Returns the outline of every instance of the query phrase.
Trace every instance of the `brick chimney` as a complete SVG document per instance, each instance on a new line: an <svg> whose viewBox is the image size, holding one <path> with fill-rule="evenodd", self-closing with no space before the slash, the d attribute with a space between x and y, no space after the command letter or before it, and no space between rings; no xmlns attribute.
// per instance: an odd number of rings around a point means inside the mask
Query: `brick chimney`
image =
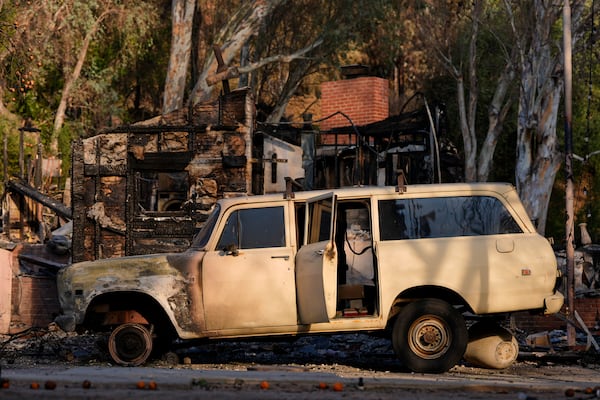
<svg viewBox="0 0 600 400"><path fill-rule="evenodd" d="M347 79L322 83L321 89L321 118L331 115L337 111L341 111L349 117L356 126L364 125L386 119L389 115L389 82L385 79L372 76L364 76L360 73L345 73ZM349 126L350 122L340 114L321 122L320 127L321 131L328 130L339 127ZM355 67L352 72L356 71Z"/></svg>

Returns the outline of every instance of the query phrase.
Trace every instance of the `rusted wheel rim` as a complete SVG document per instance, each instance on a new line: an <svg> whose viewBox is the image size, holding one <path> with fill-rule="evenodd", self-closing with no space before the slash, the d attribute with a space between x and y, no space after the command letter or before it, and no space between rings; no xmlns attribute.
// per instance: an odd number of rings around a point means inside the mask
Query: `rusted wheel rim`
<svg viewBox="0 0 600 400"><path fill-rule="evenodd" d="M451 334L449 329L444 321L434 316L422 316L412 323L409 330L409 338L408 345L415 354L424 359L433 359L438 358L447 351L451 343Z"/></svg>
<svg viewBox="0 0 600 400"><path fill-rule="evenodd" d="M152 337L150 331L143 326L138 324L124 324L117 327L111 334L109 338L109 352L114 361L122 365L135 366L143 364L148 358L152 350Z"/></svg>

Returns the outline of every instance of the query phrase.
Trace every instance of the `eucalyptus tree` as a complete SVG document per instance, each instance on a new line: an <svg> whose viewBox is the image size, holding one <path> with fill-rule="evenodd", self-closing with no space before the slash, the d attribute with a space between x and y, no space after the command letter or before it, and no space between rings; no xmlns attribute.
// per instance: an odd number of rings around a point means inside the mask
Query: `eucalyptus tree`
<svg viewBox="0 0 600 400"><path fill-rule="evenodd" d="M419 2L423 8L422 14L430 23L419 30L421 41L430 44L438 60L455 79L460 126L463 138L465 161L465 179L469 181L486 181L493 166L495 147L500 135L514 134L516 138L515 161L515 183L529 215L538 221L538 230L543 233L546 225L548 205L557 172L561 164L562 158L557 132L557 122L563 87L563 62L561 26L563 0L513 0L491 1L478 0L467 3L451 0L442 4L434 1ZM498 77L487 107L488 123L482 130L477 124L478 108L481 104L479 79L484 74L494 74ZM573 15L572 20L575 44L581 35L585 14L592 2L576 0L572 2ZM496 42L496 54L480 54L483 31ZM517 132L505 132L504 124L512 105L516 106ZM484 60L498 56L499 63L495 71L483 70L480 66ZM483 135L477 131L486 131Z"/></svg>
<svg viewBox="0 0 600 400"><path fill-rule="evenodd" d="M286 3L287 0L253 0L241 2L240 4L226 24L222 26L215 38L215 44L219 46L222 58L225 65L230 65L235 58L239 56L242 48L251 37L257 35L266 17L270 15L277 6ZM208 53L205 58L203 67L199 72L190 96L190 102L195 103L211 98L214 88L207 83L207 78L216 72L218 64L216 57L214 53Z"/></svg>
<svg viewBox="0 0 600 400"><path fill-rule="evenodd" d="M563 59L561 27L562 1L534 0L533 6L530 1L504 0L513 33L514 45L518 53L517 61L520 87L518 109L517 143L515 176L517 188L526 208L532 217L538 220L538 231L544 232L546 224L548 206L556 175L563 159L557 133L557 122L564 84L563 73ZM586 6L592 4L583 0L571 1L572 16L573 42L575 48L584 31Z"/></svg>
<svg viewBox="0 0 600 400"><path fill-rule="evenodd" d="M188 74L192 53L194 22L195 16L197 15L196 0L172 0L171 25L171 43L169 63L166 73L165 87L163 95L163 113L167 113L174 110L183 108L185 92L187 86Z"/></svg>

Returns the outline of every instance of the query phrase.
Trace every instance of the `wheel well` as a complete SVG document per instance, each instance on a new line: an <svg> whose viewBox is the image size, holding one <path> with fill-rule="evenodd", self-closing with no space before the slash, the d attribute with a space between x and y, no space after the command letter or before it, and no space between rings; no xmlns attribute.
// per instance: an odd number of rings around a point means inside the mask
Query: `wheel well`
<svg viewBox="0 0 600 400"><path fill-rule="evenodd" d="M392 327L396 316L402 307L406 304L419 299L428 298L435 298L443 300L452 305L461 307L463 312L472 311L468 303L457 293L447 288L438 286L432 286L430 285L411 288L406 290L397 296L392 305L387 324L388 329Z"/></svg>
<svg viewBox="0 0 600 400"><path fill-rule="evenodd" d="M171 336L175 334L175 330L170 320L161 305L151 296L147 294L138 292L114 292L100 295L93 299L87 309L85 319L83 325L90 329L98 331L106 330L111 324L106 322L107 315L120 312L129 312L131 315L135 315L154 327L154 331L160 336Z"/></svg>

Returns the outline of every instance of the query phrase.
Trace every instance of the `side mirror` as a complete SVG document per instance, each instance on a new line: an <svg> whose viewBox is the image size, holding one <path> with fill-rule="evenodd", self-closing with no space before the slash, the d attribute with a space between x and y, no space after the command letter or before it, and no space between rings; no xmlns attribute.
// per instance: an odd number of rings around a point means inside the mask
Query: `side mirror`
<svg viewBox="0 0 600 400"><path fill-rule="evenodd" d="M239 255L239 251L236 245L234 244L228 244L223 250L226 256L227 255L237 256Z"/></svg>

